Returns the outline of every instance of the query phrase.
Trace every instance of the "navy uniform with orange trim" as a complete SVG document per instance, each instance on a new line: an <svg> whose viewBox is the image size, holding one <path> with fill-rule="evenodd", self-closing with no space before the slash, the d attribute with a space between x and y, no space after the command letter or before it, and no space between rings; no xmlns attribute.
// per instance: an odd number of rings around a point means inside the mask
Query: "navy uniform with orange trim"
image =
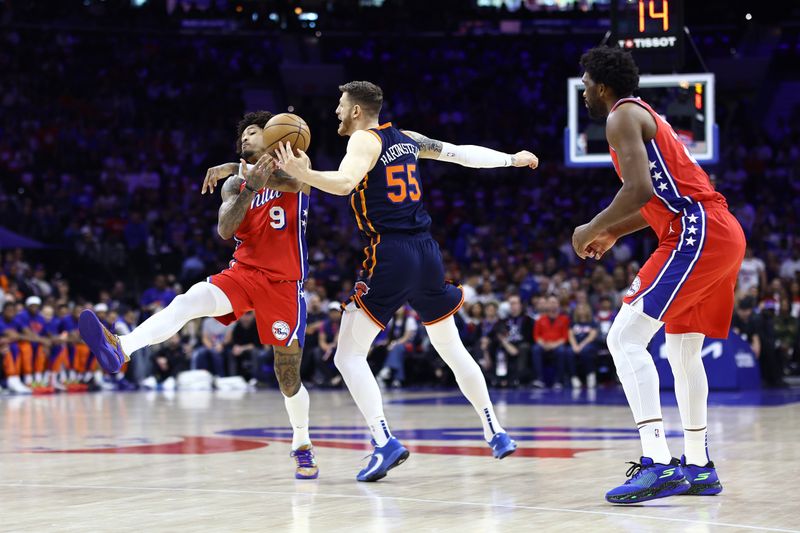
<svg viewBox="0 0 800 533"><path fill-rule="evenodd" d="M365 248L361 274L355 285L352 299L382 330L397 309L407 302L419 313L425 325L430 325L454 314L463 305L463 291L445 280L442 257L438 245L429 232L431 219L422 203L423 189L417 166L420 147L416 141L388 123L369 130L382 144L381 152L374 167L356 187L350 197L350 203L359 229L368 242Z"/></svg>

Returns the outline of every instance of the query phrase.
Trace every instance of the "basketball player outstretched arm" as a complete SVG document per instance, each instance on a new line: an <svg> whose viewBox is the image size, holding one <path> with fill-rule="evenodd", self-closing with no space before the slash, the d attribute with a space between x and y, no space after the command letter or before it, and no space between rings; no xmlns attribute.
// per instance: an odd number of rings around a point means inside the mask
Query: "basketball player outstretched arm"
<svg viewBox="0 0 800 533"><path fill-rule="evenodd" d="M575 229L572 241L575 252L581 258L593 257L598 259L621 236L641 229L648 225L639 211L653 196L653 190L644 140L646 135L645 130L654 124L647 122L653 120L645 110L636 105L622 105L609 116L606 125L606 133L609 144L617 153L620 171L624 181L622 186L609 206L594 217L590 222Z"/></svg>
<svg viewBox="0 0 800 533"><path fill-rule="evenodd" d="M224 239L230 239L243 220L255 193L264 187L275 166L275 160L267 155L263 155L253 167L245 172L245 180L239 176L226 180L221 191L222 203L219 209L218 220L218 233ZM245 187L241 187L244 181Z"/></svg>
<svg viewBox="0 0 800 533"><path fill-rule="evenodd" d="M346 153L337 171L322 171L312 170L310 166L310 160L304 152L299 149L296 157L292 151L290 143L280 144L277 153L279 164L282 170L301 181L317 189L336 195L348 195L374 166L381 151L381 143L376 137L365 130L359 130L352 134L348 142Z"/></svg>
<svg viewBox="0 0 800 533"><path fill-rule="evenodd" d="M229 177L235 176L239 174L240 163L227 163L208 168L201 190L201 194L213 193L218 182L224 180ZM295 179L282 170L276 169L269 177L266 183L267 187L273 190L284 192L296 193L301 191L306 194L310 191L310 187L305 187L303 183Z"/></svg>
<svg viewBox="0 0 800 533"><path fill-rule="evenodd" d="M309 158L300 150L298 156L294 156L288 143L279 147L277 154L282 169L299 180L323 191L338 195L347 195L374 166L381 151L381 143L375 136L364 130L355 132L350 138L346 154L341 163L338 171L323 172L311 170ZM527 151L522 151L515 154L507 154L483 147L467 145L457 146L431 139L417 133L405 131L404 133L416 140L420 146L419 158L436 159L451 162L474 168L493 168L509 166L521 167L528 166L535 169L538 165L538 157Z"/></svg>
<svg viewBox="0 0 800 533"><path fill-rule="evenodd" d="M455 163L465 167L476 168L521 167L527 166L534 170L538 165L538 157L528 151L521 151L514 154L508 154L484 147L473 145L456 145L430 138L413 131L403 130L403 133L415 140L420 146L419 159L431 159Z"/></svg>

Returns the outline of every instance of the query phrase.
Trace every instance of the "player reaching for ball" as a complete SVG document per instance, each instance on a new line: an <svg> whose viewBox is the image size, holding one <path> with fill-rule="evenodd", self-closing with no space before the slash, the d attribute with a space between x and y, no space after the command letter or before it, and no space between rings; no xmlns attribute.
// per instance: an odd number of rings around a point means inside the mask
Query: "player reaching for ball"
<svg viewBox="0 0 800 533"><path fill-rule="evenodd" d="M371 82L357 81L338 87L342 93L336 113L340 121L338 134L350 137L346 153L337 171L323 172L312 170L306 153L294 155L290 146L282 145L277 154L282 168L295 178L323 191L338 195L350 195L350 203L359 229L369 242L365 250L362 275L355 285L355 292L344 311L334 360L371 431L374 449L370 462L357 476L358 481L375 481L384 477L388 470L404 462L410 453L391 433L384 414L380 390L366 360L372 342L398 308L408 302L420 313L433 346L453 371L460 388L480 416L485 437L495 457L502 458L514 452L516 445L502 428L495 415L482 372L460 340L453 316L463 303L462 289L445 281L441 255L437 244L429 232L431 220L422 203L423 190L417 166L419 159L435 159L477 168L488 168L512 166L537 168L538 158L526 150L512 155L477 146L456 146L393 127L391 123L380 125L378 120L383 98L382 90Z"/></svg>
<svg viewBox="0 0 800 533"><path fill-rule="evenodd" d="M725 198L713 188L706 174L682 144L669 124L642 100L631 96L638 85L638 69L630 54L618 48L598 47L587 52L582 58L585 103L592 118L606 118L606 134L614 166L623 184L613 201L589 223L574 229L573 246L580 258L600 258L620 237L650 226L658 234L659 246L637 274L609 331L606 340L641 436L643 455L629 470L630 480L607 493L606 498L611 503L634 503L675 494L712 495L723 490L713 463L708 459L706 439L708 383L701 355L704 337L727 338L732 317L736 279L744 256L745 238L739 223L728 210ZM657 369L647 348L652 337L666 323L666 353L675 378L675 393L684 430L685 454L680 461L672 457L667 446L661 412Z"/></svg>
<svg viewBox="0 0 800 533"><path fill-rule="evenodd" d="M307 271L307 253L305 234L310 188L275 169L275 160L267 154L262 131L273 114L263 111L246 114L238 126L237 148L243 159L242 165L230 164L208 170L210 174L239 172L239 176L227 180L221 189L222 203L219 210L218 231L223 239L235 238L237 245L229 268L194 285L184 294L178 296L164 309L154 314L128 335L116 336L107 330L92 311L83 311L79 321L80 333L106 371L114 373L140 348L165 341L192 319L209 316L227 324L254 309L260 341L273 346L275 371L293 429L292 454L296 462L296 479L313 479L319 475L309 435L309 396L299 377L306 316L303 282ZM245 168L244 161L253 163L253 167Z"/></svg>

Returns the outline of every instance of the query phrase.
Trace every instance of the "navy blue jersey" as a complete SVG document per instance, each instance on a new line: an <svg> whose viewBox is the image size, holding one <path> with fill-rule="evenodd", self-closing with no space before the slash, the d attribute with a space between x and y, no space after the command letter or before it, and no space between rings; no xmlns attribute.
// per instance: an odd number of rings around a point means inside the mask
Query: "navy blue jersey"
<svg viewBox="0 0 800 533"><path fill-rule="evenodd" d="M351 194L350 202L360 231L371 240L379 239L380 235L393 233L414 234L430 231L431 218L422 205L422 186L417 168L419 145L416 141L396 128L390 122L375 128L368 130L382 142L382 150L374 168L368 173Z"/></svg>

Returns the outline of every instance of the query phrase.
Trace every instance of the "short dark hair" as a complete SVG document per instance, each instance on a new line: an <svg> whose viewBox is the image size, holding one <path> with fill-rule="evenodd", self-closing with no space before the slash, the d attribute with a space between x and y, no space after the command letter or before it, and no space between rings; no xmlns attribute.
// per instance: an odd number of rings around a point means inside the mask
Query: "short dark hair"
<svg viewBox="0 0 800 533"><path fill-rule="evenodd" d="M638 88L639 78L639 70L630 53L617 47L600 46L589 50L583 54L580 60L581 65L595 83L604 84L612 88L617 97L625 97L630 95Z"/></svg>
<svg viewBox="0 0 800 533"><path fill-rule="evenodd" d="M360 105L368 114L379 115L383 101L383 90L377 85L367 81L352 81L339 86L339 90L343 93L347 93L350 99L356 104Z"/></svg>
<svg viewBox="0 0 800 533"><path fill-rule="evenodd" d="M256 125L263 129L268 121L274 116L271 112L263 110L252 112L247 112L237 125L236 150L236 154L241 154L241 137L246 128L252 125Z"/></svg>

